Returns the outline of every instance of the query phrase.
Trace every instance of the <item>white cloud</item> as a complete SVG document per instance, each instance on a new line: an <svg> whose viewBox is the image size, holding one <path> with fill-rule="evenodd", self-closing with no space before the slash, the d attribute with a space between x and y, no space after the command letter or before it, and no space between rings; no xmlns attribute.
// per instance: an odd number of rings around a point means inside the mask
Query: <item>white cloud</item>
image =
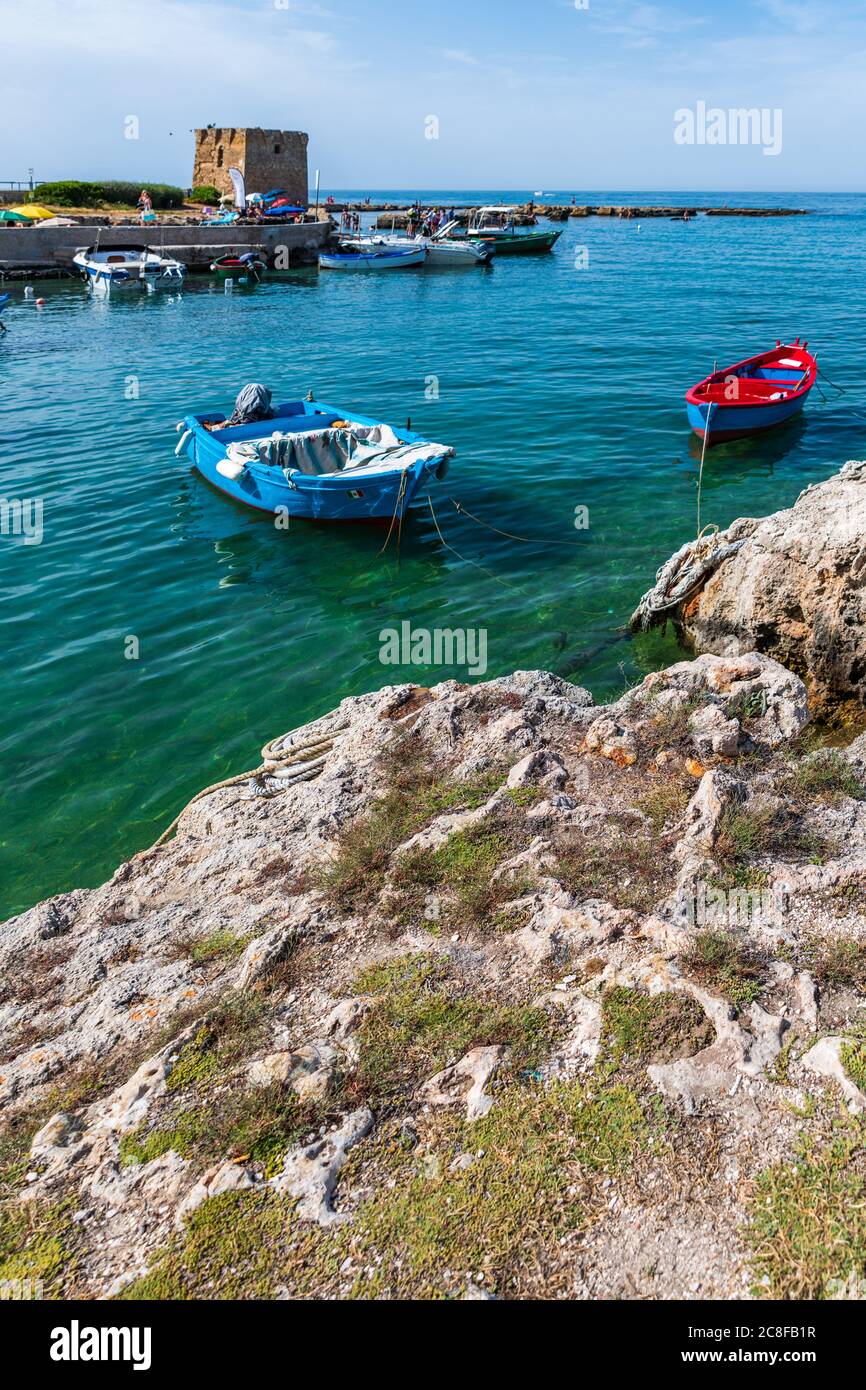
<svg viewBox="0 0 866 1390"><path fill-rule="evenodd" d="M477 66L478 61L472 54L465 50L459 49L444 49L440 51L440 56L448 62L469 66Z"/></svg>
<svg viewBox="0 0 866 1390"><path fill-rule="evenodd" d="M794 3L794 0L762 0L762 5L772 19L780 24L799 33L809 33L819 29L827 28L833 21L828 19L827 7L808 3Z"/></svg>

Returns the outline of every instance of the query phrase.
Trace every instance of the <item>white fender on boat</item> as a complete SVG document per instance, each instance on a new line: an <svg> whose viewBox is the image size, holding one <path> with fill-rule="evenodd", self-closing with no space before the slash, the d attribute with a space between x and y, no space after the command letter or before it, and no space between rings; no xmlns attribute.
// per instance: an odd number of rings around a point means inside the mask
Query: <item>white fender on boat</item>
<svg viewBox="0 0 866 1390"><path fill-rule="evenodd" d="M191 429L186 429L184 433L179 441L175 451L176 456L179 456L185 449L193 433Z"/></svg>
<svg viewBox="0 0 866 1390"><path fill-rule="evenodd" d="M216 465L216 471L228 479L234 481L238 479L245 470L246 464L226 458L219 461Z"/></svg>
<svg viewBox="0 0 866 1390"><path fill-rule="evenodd" d="M183 419L177 423L176 428L176 432L180 433L185 427L185 423Z"/></svg>

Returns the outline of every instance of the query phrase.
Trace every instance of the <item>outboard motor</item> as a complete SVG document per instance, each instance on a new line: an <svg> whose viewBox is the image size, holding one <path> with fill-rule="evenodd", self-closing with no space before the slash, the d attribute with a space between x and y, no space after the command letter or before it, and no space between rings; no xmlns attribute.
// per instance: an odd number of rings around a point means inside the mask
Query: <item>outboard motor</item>
<svg viewBox="0 0 866 1390"><path fill-rule="evenodd" d="M234 426L255 423L273 418L274 412L271 408L272 392L262 384L252 383L245 386L237 396L233 413L226 426Z"/></svg>

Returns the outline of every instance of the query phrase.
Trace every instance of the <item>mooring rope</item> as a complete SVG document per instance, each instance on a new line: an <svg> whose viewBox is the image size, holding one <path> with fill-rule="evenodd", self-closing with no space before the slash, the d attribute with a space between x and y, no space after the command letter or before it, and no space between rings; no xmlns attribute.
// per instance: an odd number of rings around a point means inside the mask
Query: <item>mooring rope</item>
<svg viewBox="0 0 866 1390"><path fill-rule="evenodd" d="M702 534L701 521L701 506L703 473L708 439L710 432L710 425L714 402L708 402L708 408L700 462L697 497L697 537L700 538Z"/></svg>
<svg viewBox="0 0 866 1390"><path fill-rule="evenodd" d="M262 762L258 767L221 780L203 789L194 795L154 844L152 848L160 847L171 835L188 807L214 792L265 775L281 783L280 790L301 781L313 780L322 769L337 737L347 726L344 722L329 733L286 746L286 740L291 739L296 730L271 740L261 749Z"/></svg>
<svg viewBox="0 0 866 1390"><path fill-rule="evenodd" d="M384 544L379 552L380 555L384 554L388 547L399 510L400 518L398 532L398 554L402 535L402 524L403 514L400 510L400 505L405 495L407 485L405 468L402 474L394 509Z"/></svg>
<svg viewBox="0 0 866 1390"><path fill-rule="evenodd" d="M820 366L817 370L819 375L828 383L828 385L838 392L839 398L848 394L850 390L839 385L832 380ZM856 418L863 420L866 419L866 414L860 411L854 410L849 407L849 413ZM828 398L821 392L823 401L827 403ZM816 386L818 384L816 378Z"/></svg>
<svg viewBox="0 0 866 1390"><path fill-rule="evenodd" d="M501 536L521 543L565 546L572 549L578 542L574 540L565 541L552 538L528 538L498 528L469 512L458 499L448 498L459 515L463 515L477 524Z"/></svg>
<svg viewBox="0 0 866 1390"><path fill-rule="evenodd" d="M526 591L504 580L477 562L461 554L454 546L447 542L441 530L435 511L432 499L428 492L427 500L436 531L443 546L454 554L461 562L472 565L502 586L516 592L525 594Z"/></svg>
<svg viewBox="0 0 866 1390"><path fill-rule="evenodd" d="M644 594L629 623L631 629L647 630L660 615L680 606L695 594L720 564L738 552L745 543L746 537L733 542L723 542L717 526L705 526L695 540L687 542L657 571L655 586Z"/></svg>

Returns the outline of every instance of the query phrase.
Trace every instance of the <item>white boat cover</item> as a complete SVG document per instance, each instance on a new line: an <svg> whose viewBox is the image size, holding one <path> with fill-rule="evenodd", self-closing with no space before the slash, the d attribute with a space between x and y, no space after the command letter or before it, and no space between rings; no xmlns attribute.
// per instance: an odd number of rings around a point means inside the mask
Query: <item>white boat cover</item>
<svg viewBox="0 0 866 1390"><path fill-rule="evenodd" d="M452 456L452 447L425 441L409 443L402 442L388 424L371 426L350 421L346 426L313 431L284 433L278 432L260 440L229 443L226 456L233 463L243 465L252 461L280 467L287 476L296 471L312 476L349 471L371 473L394 468L405 469L420 461Z"/></svg>

